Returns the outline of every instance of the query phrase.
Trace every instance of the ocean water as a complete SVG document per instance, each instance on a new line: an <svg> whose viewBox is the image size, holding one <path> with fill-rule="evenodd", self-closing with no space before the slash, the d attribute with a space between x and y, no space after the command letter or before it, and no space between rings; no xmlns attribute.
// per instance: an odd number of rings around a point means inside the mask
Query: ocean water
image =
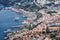
<svg viewBox="0 0 60 40"><path fill-rule="evenodd" d="M12 29L11 26L15 26L23 24L21 23L27 18L21 17L23 16L19 13L15 12L11 10L0 10L0 40L4 40L4 31L6 31L8 29ZM19 16L17 17L19 17L19 21L14 21L15 17ZM13 30L15 30L14 28Z"/></svg>

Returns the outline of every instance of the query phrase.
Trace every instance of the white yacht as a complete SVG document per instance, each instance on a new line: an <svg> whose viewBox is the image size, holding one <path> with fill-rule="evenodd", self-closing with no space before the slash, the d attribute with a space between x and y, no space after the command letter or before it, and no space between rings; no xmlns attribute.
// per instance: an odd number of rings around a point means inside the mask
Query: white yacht
<svg viewBox="0 0 60 40"><path fill-rule="evenodd" d="M14 21L19 21L20 18L19 17L15 17Z"/></svg>

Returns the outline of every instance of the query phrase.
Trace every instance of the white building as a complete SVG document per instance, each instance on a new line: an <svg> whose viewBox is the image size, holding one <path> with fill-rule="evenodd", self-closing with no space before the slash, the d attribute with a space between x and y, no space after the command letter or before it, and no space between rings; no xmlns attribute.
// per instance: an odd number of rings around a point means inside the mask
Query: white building
<svg viewBox="0 0 60 40"><path fill-rule="evenodd" d="M46 5L47 0L35 0L33 1L43 6L45 3Z"/></svg>
<svg viewBox="0 0 60 40"><path fill-rule="evenodd" d="M55 0L55 4L60 4L60 0Z"/></svg>

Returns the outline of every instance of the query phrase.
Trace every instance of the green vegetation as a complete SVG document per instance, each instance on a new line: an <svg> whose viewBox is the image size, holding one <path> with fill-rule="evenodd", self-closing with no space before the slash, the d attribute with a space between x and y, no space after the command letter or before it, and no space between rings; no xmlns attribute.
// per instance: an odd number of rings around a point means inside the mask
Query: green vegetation
<svg viewBox="0 0 60 40"><path fill-rule="evenodd" d="M40 8L34 4L30 5L23 6L21 5L19 6L22 10L23 9L27 11L31 11L35 12L39 10L40 10Z"/></svg>
<svg viewBox="0 0 60 40"><path fill-rule="evenodd" d="M50 33L50 31L48 27L46 29L47 34L48 33Z"/></svg>
<svg viewBox="0 0 60 40"><path fill-rule="evenodd" d="M55 39L56 38L56 34L51 34L50 37Z"/></svg>
<svg viewBox="0 0 60 40"><path fill-rule="evenodd" d="M51 2L53 2L51 1L55 2L55 0L47 0Z"/></svg>
<svg viewBox="0 0 60 40"><path fill-rule="evenodd" d="M37 25L33 25L32 23L32 27L30 24L29 27L26 27L27 29L32 30L32 29L37 27L37 26L43 22L38 23Z"/></svg>
<svg viewBox="0 0 60 40"><path fill-rule="evenodd" d="M41 16L42 18L42 13L36 13L37 17L38 20Z"/></svg>
<svg viewBox="0 0 60 40"><path fill-rule="evenodd" d="M27 28L30 30L31 30L37 26L35 25L34 24L31 28L31 26Z"/></svg>
<svg viewBox="0 0 60 40"><path fill-rule="evenodd" d="M46 13L52 15L54 13L58 13L55 11L50 11Z"/></svg>

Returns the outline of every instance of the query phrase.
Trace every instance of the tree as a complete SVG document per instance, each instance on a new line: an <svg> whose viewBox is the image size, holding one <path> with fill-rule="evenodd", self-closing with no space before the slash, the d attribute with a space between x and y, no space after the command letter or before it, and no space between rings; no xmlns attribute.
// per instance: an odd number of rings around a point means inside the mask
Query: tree
<svg viewBox="0 0 60 40"><path fill-rule="evenodd" d="M47 34L48 33L50 33L50 31L48 27L46 29Z"/></svg>
<svg viewBox="0 0 60 40"><path fill-rule="evenodd" d="M55 0L47 0L51 2L53 2L51 1L55 2Z"/></svg>

